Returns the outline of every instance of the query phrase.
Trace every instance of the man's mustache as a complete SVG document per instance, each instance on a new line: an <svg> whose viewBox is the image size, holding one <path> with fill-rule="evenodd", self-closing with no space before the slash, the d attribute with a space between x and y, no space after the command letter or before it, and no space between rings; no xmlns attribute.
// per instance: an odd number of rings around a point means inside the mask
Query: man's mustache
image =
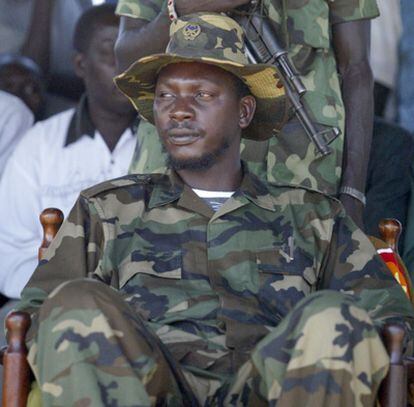
<svg viewBox="0 0 414 407"><path fill-rule="evenodd" d="M187 122L177 123L178 122L173 122L167 127L166 131L169 132L169 131L178 129L180 130L184 129L186 130L197 131L198 129L194 126Z"/></svg>

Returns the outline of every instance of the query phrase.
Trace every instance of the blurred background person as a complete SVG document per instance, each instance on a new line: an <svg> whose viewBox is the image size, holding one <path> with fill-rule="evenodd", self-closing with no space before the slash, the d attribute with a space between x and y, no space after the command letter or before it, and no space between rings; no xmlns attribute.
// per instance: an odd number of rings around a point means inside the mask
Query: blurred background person
<svg viewBox="0 0 414 407"><path fill-rule="evenodd" d="M414 161L414 140L409 132L397 124L383 119L377 116L374 121L373 137L368 168L368 173L366 193L367 201L364 211L364 220L366 233L380 238L378 225L382 218L396 218L403 224L402 234L399 240L399 252L403 254L404 236L406 231L411 191L411 166Z"/></svg>
<svg viewBox="0 0 414 407"><path fill-rule="evenodd" d="M0 52L16 53L20 52L34 61L40 67L48 81L48 91L61 98L62 109L66 108L79 98L83 91L82 83L76 76L71 62L72 58L72 41L75 24L81 13L92 5L92 0L0 0Z"/></svg>
<svg viewBox="0 0 414 407"><path fill-rule="evenodd" d="M129 101L116 89L113 79L116 71L113 47L118 33L118 18L114 13L114 6L102 5L87 10L80 19L74 34L74 45L76 52L74 63L75 71L84 82L86 91L76 108L65 111L37 124L24 136L7 163L0 185L0 196L5 198L0 201L0 257L2 261L0 272L0 291L10 298L18 298L21 290L35 269L37 262L37 250L42 238L42 232L38 217L41 211L47 207L57 207L67 214L81 190L105 180L126 174L131 160L135 144L135 127L136 113Z"/></svg>
<svg viewBox="0 0 414 407"><path fill-rule="evenodd" d="M28 58L17 54L0 54L0 89L13 95L21 99L33 114L36 121L46 118L46 98L45 89L46 85L41 70L35 62Z"/></svg>
<svg viewBox="0 0 414 407"><path fill-rule="evenodd" d="M414 0L401 0L401 6L402 24L403 26L400 45L400 69L398 85L398 115L399 123L405 128L414 134Z"/></svg>

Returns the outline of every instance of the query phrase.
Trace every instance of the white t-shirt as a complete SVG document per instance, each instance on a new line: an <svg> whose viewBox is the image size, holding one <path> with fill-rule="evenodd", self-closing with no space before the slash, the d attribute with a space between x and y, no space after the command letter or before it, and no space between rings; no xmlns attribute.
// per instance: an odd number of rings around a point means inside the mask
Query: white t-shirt
<svg viewBox="0 0 414 407"><path fill-rule="evenodd" d="M68 126L74 114L74 109L70 109L35 125L29 130L16 148L7 165L0 183L0 291L11 298L19 298L22 289L29 279L37 264L37 253L42 237L42 229L38 217L41 211L47 207L56 207L62 210L66 217L81 190L100 182L127 174L136 142L136 138L131 129L126 130L111 153L101 135L96 130L94 135L83 135L66 146Z"/></svg>
<svg viewBox="0 0 414 407"><path fill-rule="evenodd" d="M33 114L20 99L6 92L0 91L0 174L0 178L7 161L12 152L25 133L33 124Z"/></svg>
<svg viewBox="0 0 414 407"><path fill-rule="evenodd" d="M212 208L214 212L217 212L221 207L234 193L234 191L213 191L198 189L193 188L193 191L208 205Z"/></svg>

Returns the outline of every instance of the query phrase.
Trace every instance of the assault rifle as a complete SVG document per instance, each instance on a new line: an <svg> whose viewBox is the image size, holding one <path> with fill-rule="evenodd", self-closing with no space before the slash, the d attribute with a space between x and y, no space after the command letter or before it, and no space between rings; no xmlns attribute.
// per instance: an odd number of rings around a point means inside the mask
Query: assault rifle
<svg viewBox="0 0 414 407"><path fill-rule="evenodd" d="M287 52L280 44L277 33L273 24L266 15L263 15L259 10L259 4L260 0L252 0L248 6L243 6L231 13L231 17L237 21L243 28L245 32L245 43L247 55L252 63L262 63L275 65L278 69L284 82L286 93L289 98L296 116L304 129L307 135L314 144L323 157L330 154L331 150L328 144L340 134L340 130L335 127L327 130L317 131L309 116L304 105L301 100L302 96L306 93L306 89L288 57Z"/></svg>

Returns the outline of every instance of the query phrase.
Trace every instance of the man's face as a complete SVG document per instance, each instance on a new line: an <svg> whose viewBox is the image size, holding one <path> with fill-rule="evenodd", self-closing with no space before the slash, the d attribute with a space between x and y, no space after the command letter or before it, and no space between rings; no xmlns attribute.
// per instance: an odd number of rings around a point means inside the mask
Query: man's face
<svg viewBox="0 0 414 407"><path fill-rule="evenodd" d="M44 93L40 79L32 72L27 68L18 64L10 64L0 68L0 89L4 91L12 94L20 98L34 114L38 118L44 106Z"/></svg>
<svg viewBox="0 0 414 407"><path fill-rule="evenodd" d="M231 74L215 66L199 63L180 63L170 65L163 69L158 76L155 93L154 110L155 123L163 144L169 155L171 165L176 169L184 169L201 170L209 168L219 160L225 160L239 152L242 126L240 120L243 110L241 99L237 91L235 77Z"/></svg>
<svg viewBox="0 0 414 407"><path fill-rule="evenodd" d="M89 99L105 109L120 114L130 114L134 112L132 105L128 100L118 89L114 84L113 79L117 72L114 51L114 46L118 33L118 27L110 25L99 25L94 30L86 52L77 54L75 58L75 65L77 74L83 79Z"/></svg>

